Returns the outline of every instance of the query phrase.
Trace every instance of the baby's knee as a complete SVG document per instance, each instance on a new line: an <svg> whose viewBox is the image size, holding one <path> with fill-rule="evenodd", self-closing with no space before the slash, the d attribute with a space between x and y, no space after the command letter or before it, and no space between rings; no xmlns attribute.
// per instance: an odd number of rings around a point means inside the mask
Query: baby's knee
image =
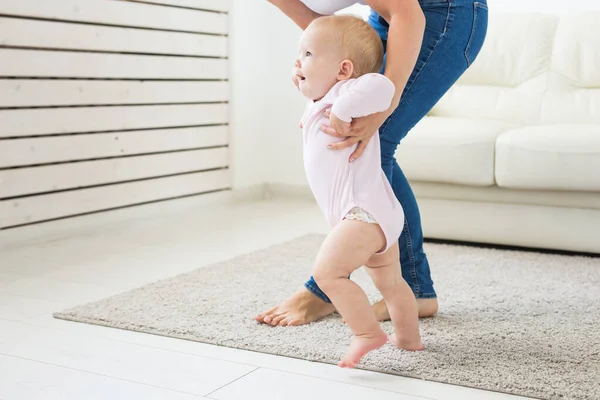
<svg viewBox="0 0 600 400"><path fill-rule="evenodd" d="M347 278L349 274L344 274L344 272L340 271L333 267L324 263L320 263L315 265L313 269L313 277L317 284L322 289L328 285L332 280L338 279L343 277Z"/></svg>

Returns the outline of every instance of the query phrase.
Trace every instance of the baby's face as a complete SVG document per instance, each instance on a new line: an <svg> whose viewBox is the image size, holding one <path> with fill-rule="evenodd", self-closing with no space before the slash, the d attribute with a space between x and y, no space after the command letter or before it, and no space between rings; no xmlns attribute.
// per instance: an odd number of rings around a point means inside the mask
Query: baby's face
<svg viewBox="0 0 600 400"><path fill-rule="evenodd" d="M338 81L338 76L341 58L340 54L340 50L335 48L329 41L326 32L327 28L309 26L304 32L301 37L299 45L299 57L295 63L294 73L298 79L300 92L306 97L312 100L320 100Z"/></svg>

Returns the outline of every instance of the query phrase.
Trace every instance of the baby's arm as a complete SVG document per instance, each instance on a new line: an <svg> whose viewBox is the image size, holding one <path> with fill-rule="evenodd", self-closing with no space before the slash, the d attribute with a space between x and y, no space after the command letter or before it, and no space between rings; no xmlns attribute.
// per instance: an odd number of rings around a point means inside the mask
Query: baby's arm
<svg viewBox="0 0 600 400"><path fill-rule="evenodd" d="M350 122L353 118L357 118L384 111L390 107L395 91L395 87L391 80L381 74L375 73L371 73L362 76L354 80L347 83L346 87L342 88L340 95L335 101L332 107L331 112L341 120L345 122Z"/></svg>

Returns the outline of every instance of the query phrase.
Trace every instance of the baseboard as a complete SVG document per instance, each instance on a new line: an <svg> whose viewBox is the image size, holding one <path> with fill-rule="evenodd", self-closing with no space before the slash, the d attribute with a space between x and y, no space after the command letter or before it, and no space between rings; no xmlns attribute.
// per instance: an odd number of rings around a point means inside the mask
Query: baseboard
<svg viewBox="0 0 600 400"><path fill-rule="evenodd" d="M247 202L264 200L266 198L267 188L267 184L263 183L233 190L233 201L236 203L242 203Z"/></svg>
<svg viewBox="0 0 600 400"><path fill-rule="evenodd" d="M100 227L115 224L126 224L145 219L160 218L168 215L213 205L225 205L233 203L234 199L232 190L223 190L215 192L159 201L145 204L130 206L83 215L64 218L0 231L0 249L4 249L45 241L43 242L58 240L76 235L86 235Z"/></svg>
<svg viewBox="0 0 600 400"><path fill-rule="evenodd" d="M234 201L241 202L281 199L294 199L314 201L313 195L310 189L307 185L291 185L275 183L264 183L233 190Z"/></svg>
<svg viewBox="0 0 600 400"><path fill-rule="evenodd" d="M505 245L493 243L488 243L472 241L467 241L444 239L425 238L425 243L430 243L463 246L503 250L527 252L535 253L559 255L572 256L579 256L596 258L600 258L600 253L592 253L588 252L563 250L545 248L535 247L528 247L520 245Z"/></svg>

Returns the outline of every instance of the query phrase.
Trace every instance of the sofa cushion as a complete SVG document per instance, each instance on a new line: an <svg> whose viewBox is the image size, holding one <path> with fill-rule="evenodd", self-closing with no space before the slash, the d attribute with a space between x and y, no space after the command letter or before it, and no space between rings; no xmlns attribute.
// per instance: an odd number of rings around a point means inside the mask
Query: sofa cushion
<svg viewBox="0 0 600 400"><path fill-rule="evenodd" d="M520 189L566 190L589 191L600 191L600 125L592 124L558 124L554 125L542 125L518 128L504 133L498 137L496 156L496 181L500 187Z"/></svg>
<svg viewBox="0 0 600 400"><path fill-rule="evenodd" d="M566 15L560 18L555 37L552 56L552 70L566 78L574 85L579 87L596 88L600 85L600 69L597 65L600 61L600 36L598 28L598 20L600 16L600 12L590 12L571 15Z"/></svg>
<svg viewBox="0 0 600 400"><path fill-rule="evenodd" d="M481 52L470 68L462 75L458 81L430 112L431 116L439 116L482 119L509 120L522 124L540 124L540 105L547 87L547 72L550 66L554 39L559 20L557 16L535 13L498 13L491 12L490 16L488 32Z"/></svg>
<svg viewBox="0 0 600 400"><path fill-rule="evenodd" d="M466 185L487 186L495 184L494 175L495 142L499 134L514 127L514 124L499 121L436 117L426 117L411 131L398 147L396 157L402 170L410 180L431 182L450 183Z"/></svg>
<svg viewBox="0 0 600 400"><path fill-rule="evenodd" d="M600 12L588 12L590 13L567 15L561 17L556 33L552 57L552 71L547 77L548 87L542 103L540 124L573 123L600 124L600 31L597 24L600 19Z"/></svg>
<svg viewBox="0 0 600 400"><path fill-rule="evenodd" d="M536 13L490 13L488 29L485 42L478 57L458 81L459 85L498 86L515 88L549 69L556 29L559 22L559 17L553 15Z"/></svg>

